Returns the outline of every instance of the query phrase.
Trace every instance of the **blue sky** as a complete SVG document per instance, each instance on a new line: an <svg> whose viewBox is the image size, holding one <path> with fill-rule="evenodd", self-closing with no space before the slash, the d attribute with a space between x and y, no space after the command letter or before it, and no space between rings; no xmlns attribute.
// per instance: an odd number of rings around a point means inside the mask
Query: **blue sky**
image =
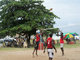
<svg viewBox="0 0 80 60"><path fill-rule="evenodd" d="M67 32L78 32L76 33L80 34L80 0L44 0L44 4L43 2L44 6L46 6L47 9L53 8L52 12L61 18L62 19L55 19L56 23L54 27L56 27L61 28L59 29L66 33Z"/></svg>

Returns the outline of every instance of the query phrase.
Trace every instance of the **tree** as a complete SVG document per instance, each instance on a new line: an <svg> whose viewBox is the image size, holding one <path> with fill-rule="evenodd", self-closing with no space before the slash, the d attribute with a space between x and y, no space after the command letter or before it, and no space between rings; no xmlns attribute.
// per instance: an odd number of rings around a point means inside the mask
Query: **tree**
<svg viewBox="0 0 80 60"><path fill-rule="evenodd" d="M17 0L19 1L13 0L3 0L1 1L0 2L0 10L1 8L0 15L1 16L0 19L1 20L0 27L1 25L0 30L0 35L4 36L8 34L13 35L15 35L17 33L21 34L19 33L25 33L27 35L28 39L27 42L28 40L28 44L30 44L30 36L31 34L35 34L35 31L38 29L52 28L53 26L53 24L55 24L54 18L60 18L53 13L49 11L51 10L45 8L42 3L44 2L40 0Z"/></svg>

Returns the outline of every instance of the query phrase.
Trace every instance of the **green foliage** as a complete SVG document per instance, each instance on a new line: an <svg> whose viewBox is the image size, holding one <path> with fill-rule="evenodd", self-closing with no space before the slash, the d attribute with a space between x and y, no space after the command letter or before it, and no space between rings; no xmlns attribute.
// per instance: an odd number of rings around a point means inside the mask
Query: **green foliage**
<svg viewBox="0 0 80 60"><path fill-rule="evenodd" d="M52 28L54 29L50 29L44 30L44 34L47 35L54 33L56 34L58 32L59 28Z"/></svg>
<svg viewBox="0 0 80 60"><path fill-rule="evenodd" d="M4 34L3 35L7 33L10 34L14 35L14 34L18 33L22 33L22 32L26 33L26 31L29 35L30 34L36 31L36 29L40 29L51 28L53 27L53 24L55 24L54 18L60 18L53 13L49 11L51 10L46 9L45 6L42 5L43 1L39 0L18 0L20 1L12 0L3 0L1 1L0 2L0 6L1 8L0 9L3 11L0 11L0 17L1 15L0 19L2 22L0 24L0 28L1 26L0 30L0 34Z"/></svg>

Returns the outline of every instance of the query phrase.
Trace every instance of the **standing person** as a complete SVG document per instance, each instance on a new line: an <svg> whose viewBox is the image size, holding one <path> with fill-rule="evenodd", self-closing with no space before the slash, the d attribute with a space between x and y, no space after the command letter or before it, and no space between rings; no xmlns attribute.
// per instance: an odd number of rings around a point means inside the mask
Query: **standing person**
<svg viewBox="0 0 80 60"><path fill-rule="evenodd" d="M35 50L36 52L37 57L38 56L37 51L39 46L40 38L40 30L37 30L36 33L36 39L34 49L33 54L33 58L34 56Z"/></svg>
<svg viewBox="0 0 80 60"><path fill-rule="evenodd" d="M49 38L47 38L46 46L47 44L47 50L49 58L49 60L52 60L53 58L54 52L53 54L53 49L54 47L56 53L57 51L54 45L54 41L52 39L52 35L51 33ZM45 49L46 47L45 45L44 52L45 54Z"/></svg>
<svg viewBox="0 0 80 60"><path fill-rule="evenodd" d="M64 37L65 39L67 35L66 34L63 38L63 32L61 32L60 37L60 47L62 52L62 56L64 56L64 47L63 49L64 41Z"/></svg>

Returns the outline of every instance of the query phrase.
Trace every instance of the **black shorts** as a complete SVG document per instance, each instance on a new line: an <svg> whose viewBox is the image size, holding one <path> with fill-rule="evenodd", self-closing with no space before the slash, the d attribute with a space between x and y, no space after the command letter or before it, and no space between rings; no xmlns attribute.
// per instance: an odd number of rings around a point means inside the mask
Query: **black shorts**
<svg viewBox="0 0 80 60"><path fill-rule="evenodd" d="M35 49L38 49L39 45L39 40L37 43L36 41Z"/></svg>

